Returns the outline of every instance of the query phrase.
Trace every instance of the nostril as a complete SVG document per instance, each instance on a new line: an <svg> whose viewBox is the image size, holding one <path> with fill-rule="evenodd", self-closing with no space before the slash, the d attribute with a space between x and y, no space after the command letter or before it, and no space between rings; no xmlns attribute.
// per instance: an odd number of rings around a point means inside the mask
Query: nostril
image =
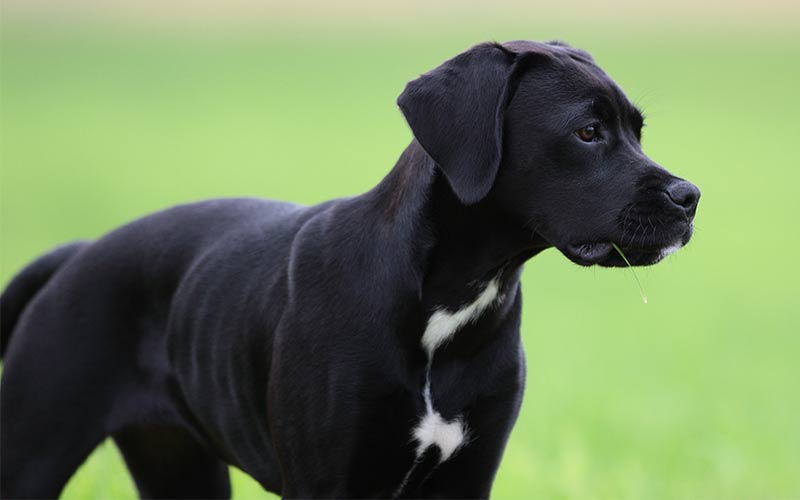
<svg viewBox="0 0 800 500"><path fill-rule="evenodd" d="M670 199L677 205L682 206L687 213L692 214L695 210L701 194L699 189L691 183L683 180L680 180L669 185L666 192Z"/></svg>

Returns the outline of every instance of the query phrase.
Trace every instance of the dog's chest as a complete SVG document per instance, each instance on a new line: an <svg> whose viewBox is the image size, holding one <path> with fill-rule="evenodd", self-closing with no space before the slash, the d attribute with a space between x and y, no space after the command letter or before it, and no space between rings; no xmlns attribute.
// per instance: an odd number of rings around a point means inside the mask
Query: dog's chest
<svg viewBox="0 0 800 500"><path fill-rule="evenodd" d="M436 351L452 340L464 327L477 320L490 309L500 303L503 299L499 278L495 278L480 287L473 300L454 310L438 307L429 317L421 341L421 346L427 356L427 364L425 374L425 383L421 394L425 404L425 412L421 416L412 431L412 435L417 444L416 454L418 458L432 447L438 448L440 463L446 460L467 443L469 423L461 415L448 419L444 418L436 409L436 402L433 396L431 371L436 362L435 357Z"/></svg>

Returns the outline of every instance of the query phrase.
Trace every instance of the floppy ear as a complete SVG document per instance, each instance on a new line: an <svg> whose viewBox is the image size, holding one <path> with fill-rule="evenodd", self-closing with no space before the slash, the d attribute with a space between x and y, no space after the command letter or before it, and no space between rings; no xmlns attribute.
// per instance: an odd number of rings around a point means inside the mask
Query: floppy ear
<svg viewBox="0 0 800 500"><path fill-rule="evenodd" d="M503 118L514 57L513 53L496 44L480 44L448 61L408 84L397 101L416 139L442 170L459 200L466 205L474 204L485 197L493 185L501 159Z"/></svg>

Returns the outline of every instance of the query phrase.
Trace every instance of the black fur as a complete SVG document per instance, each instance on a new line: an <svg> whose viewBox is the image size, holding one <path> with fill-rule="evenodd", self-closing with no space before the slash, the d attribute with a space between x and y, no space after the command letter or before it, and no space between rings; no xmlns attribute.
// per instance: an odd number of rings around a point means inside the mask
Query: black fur
<svg viewBox="0 0 800 500"><path fill-rule="evenodd" d="M7 286L0 301L0 356L4 356L12 332L20 315L28 303L49 280L58 269L77 252L89 243L76 242L59 247L40 257L30 264L11 281Z"/></svg>
<svg viewBox="0 0 800 500"><path fill-rule="evenodd" d="M644 155L639 146L641 115L586 53L559 43L514 42L478 45L410 83L397 101L416 136L387 177L367 194L308 207L256 199L216 200L176 207L132 222L94 242L68 246L30 264L2 295L2 339L9 342L2 380L0 489L3 497L54 497L93 448L108 435L115 437L143 497L227 497L230 493L226 464L239 466L269 490L287 497L487 497L521 401L525 369L520 336L520 274L524 261L553 245L578 264L623 265L609 245L618 241L634 265L658 262L663 248L688 242L699 191L688 182L675 178ZM433 309L455 310L472 301L487 281L498 276L504 300L458 331L450 342L436 351L431 373L433 402L444 419L463 418L469 428L468 443L443 463L435 446L418 459L411 431L425 410L422 395L427 358L419 342ZM595 123L599 139L584 143L574 132Z"/></svg>

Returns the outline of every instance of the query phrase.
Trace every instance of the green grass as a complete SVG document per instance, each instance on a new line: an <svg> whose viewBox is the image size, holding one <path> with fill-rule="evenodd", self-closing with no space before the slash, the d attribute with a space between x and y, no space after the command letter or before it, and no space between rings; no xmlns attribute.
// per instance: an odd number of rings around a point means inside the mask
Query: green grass
<svg viewBox="0 0 800 500"><path fill-rule="evenodd" d="M127 35L40 36L22 29L3 34L0 279L4 284L23 264L51 246L76 238L95 237L124 222L169 205L208 197L253 195L311 203L367 190L387 172L411 136L393 102L406 81L479 39L561 37L588 49L648 115L643 147L655 160L699 185L703 192L693 243L656 267L637 270L651 301L646 307L636 296L629 271L578 268L552 250L532 260L525 269L523 334L528 360L528 383L523 408L496 482L495 498L800 498L800 305L797 263L800 166L795 126L800 115L800 38L717 33L662 38L514 29L486 32L466 27L443 36L374 37L367 43L357 37L273 35L200 39ZM64 498L132 498L136 493L111 442L100 447L67 486ZM233 483L235 498L268 497L251 480L236 472Z"/></svg>

